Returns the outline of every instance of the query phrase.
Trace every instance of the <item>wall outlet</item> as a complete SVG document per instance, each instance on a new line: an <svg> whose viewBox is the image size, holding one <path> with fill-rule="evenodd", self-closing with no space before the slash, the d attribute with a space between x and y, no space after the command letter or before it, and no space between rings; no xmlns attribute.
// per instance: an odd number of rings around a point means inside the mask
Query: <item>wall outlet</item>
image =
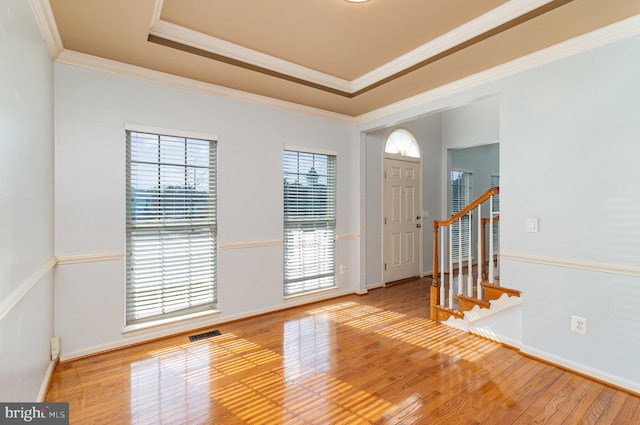
<svg viewBox="0 0 640 425"><path fill-rule="evenodd" d="M587 319L579 316L572 315L571 322L571 330L574 332L579 333L583 335L587 335Z"/></svg>
<svg viewBox="0 0 640 425"><path fill-rule="evenodd" d="M339 268L339 274L345 274L346 272L346 266L344 265L340 265Z"/></svg>

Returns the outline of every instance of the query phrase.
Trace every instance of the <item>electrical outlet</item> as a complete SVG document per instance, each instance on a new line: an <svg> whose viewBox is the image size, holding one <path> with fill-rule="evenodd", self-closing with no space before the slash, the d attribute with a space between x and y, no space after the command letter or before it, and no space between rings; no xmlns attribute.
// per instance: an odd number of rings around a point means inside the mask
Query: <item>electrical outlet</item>
<svg viewBox="0 0 640 425"><path fill-rule="evenodd" d="M583 335L587 335L587 319L579 316L572 315L571 326L571 330L574 332L579 333Z"/></svg>
<svg viewBox="0 0 640 425"><path fill-rule="evenodd" d="M339 274L345 274L346 272L346 266L344 265L340 265L339 268Z"/></svg>

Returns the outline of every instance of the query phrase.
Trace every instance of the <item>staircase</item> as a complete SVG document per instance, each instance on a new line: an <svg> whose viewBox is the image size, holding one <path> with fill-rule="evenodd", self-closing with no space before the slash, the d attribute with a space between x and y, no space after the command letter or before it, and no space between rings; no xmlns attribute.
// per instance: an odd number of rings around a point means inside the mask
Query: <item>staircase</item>
<svg viewBox="0 0 640 425"><path fill-rule="evenodd" d="M512 309L521 304L520 291L502 286L499 280L499 258L496 237L494 241L494 227L499 225L499 212L494 211L494 197L499 194L499 187L494 187L477 198L459 212L446 220L433 222L434 236L433 279L431 289L431 319L468 331L473 329L474 323L503 311ZM468 240L468 246L462 247L462 240ZM482 218L483 206L487 217ZM487 234L492 236L487 239Z"/></svg>

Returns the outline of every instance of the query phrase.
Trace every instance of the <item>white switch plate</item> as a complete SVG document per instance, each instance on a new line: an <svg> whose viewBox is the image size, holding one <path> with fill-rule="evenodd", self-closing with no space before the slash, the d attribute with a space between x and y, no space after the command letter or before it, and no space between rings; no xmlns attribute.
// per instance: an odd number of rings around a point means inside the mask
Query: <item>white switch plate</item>
<svg viewBox="0 0 640 425"><path fill-rule="evenodd" d="M538 231L538 219L536 218L527 218L526 221L526 226L527 232L532 233L537 233Z"/></svg>

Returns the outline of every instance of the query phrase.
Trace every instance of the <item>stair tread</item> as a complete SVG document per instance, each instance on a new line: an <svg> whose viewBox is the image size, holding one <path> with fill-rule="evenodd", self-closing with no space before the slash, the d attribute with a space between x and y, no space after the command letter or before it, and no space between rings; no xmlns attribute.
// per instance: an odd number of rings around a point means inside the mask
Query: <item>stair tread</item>
<svg viewBox="0 0 640 425"><path fill-rule="evenodd" d="M465 311L471 310L474 306L478 306L482 308L490 308L490 304L488 300L480 299L463 295L457 295L459 302L460 310Z"/></svg>

